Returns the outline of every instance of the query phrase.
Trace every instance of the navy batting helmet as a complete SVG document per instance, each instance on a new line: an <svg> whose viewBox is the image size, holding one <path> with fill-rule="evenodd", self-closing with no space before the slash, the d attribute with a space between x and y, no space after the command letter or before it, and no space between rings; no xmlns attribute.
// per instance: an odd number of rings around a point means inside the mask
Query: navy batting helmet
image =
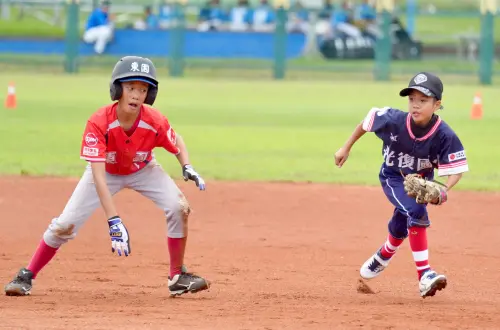
<svg viewBox="0 0 500 330"><path fill-rule="evenodd" d="M144 103L151 105L153 105L157 95L158 89L158 82L156 78L156 68L150 59L137 56L127 56L120 59L116 64L112 72L110 86L110 94L111 100L115 101L121 98L123 91L121 84L121 82L130 81L142 81L148 83L150 86Z"/></svg>

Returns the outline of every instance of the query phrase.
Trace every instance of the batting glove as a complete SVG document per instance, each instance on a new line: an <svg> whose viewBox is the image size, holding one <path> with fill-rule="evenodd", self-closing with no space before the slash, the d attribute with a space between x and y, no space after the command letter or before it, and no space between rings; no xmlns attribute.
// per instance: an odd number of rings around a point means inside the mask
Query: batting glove
<svg viewBox="0 0 500 330"><path fill-rule="evenodd" d="M128 256L131 252L128 232L121 219L119 216L114 216L108 220L109 229L109 233L111 238L112 246L112 253L117 252L120 257L123 251L124 256Z"/></svg>
<svg viewBox="0 0 500 330"><path fill-rule="evenodd" d="M183 176L185 181L186 181L190 180L195 181L197 188L198 186L201 191L205 190L205 183L204 181L199 174L195 171L191 165L188 164L183 166Z"/></svg>

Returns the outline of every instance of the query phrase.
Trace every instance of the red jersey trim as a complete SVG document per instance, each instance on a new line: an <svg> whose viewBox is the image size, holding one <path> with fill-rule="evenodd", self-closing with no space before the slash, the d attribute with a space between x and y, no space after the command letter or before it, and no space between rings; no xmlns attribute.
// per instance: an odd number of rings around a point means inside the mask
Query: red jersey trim
<svg viewBox="0 0 500 330"><path fill-rule="evenodd" d="M458 167L463 166L468 164L466 159L465 161L461 161L454 163L439 165L438 168L440 169L444 169Z"/></svg>

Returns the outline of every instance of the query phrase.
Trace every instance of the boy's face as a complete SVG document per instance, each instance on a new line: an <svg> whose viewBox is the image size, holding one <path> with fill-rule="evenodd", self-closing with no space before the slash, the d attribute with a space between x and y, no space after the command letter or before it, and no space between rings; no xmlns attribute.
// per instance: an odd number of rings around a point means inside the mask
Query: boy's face
<svg viewBox="0 0 500 330"><path fill-rule="evenodd" d="M441 102L440 100L437 100L433 97L428 96L417 90L413 90L408 96L409 108L409 113L411 114L412 118L416 124L424 125L428 123L432 117L433 113L440 108Z"/></svg>
<svg viewBox="0 0 500 330"><path fill-rule="evenodd" d="M128 82L123 82L122 85L123 92L120 101L121 107L124 111L129 114L135 114L139 111L141 106L144 102L148 92L149 84L145 82L139 81L132 81Z"/></svg>

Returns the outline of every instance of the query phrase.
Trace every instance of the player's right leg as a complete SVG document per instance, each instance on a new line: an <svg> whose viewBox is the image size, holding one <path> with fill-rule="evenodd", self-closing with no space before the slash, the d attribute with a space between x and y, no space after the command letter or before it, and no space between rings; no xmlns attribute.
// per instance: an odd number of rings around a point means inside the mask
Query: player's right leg
<svg viewBox="0 0 500 330"><path fill-rule="evenodd" d="M388 235L386 240L378 250L369 258L365 262L360 269L360 276L365 279L371 279L377 277L388 266L391 259L395 254L400 245L403 243L408 234L408 213L401 201L402 198L399 185L394 178L386 177L382 172L379 177L384 193L388 199L395 207L393 215L388 224ZM406 197L406 194L403 189L403 193Z"/></svg>
<svg viewBox="0 0 500 330"><path fill-rule="evenodd" d="M186 246L188 233L188 220L191 210L188 202L183 194L172 179L154 159L150 164L136 174L132 175L128 178L128 186L146 197L152 201L161 209L165 212L167 224L167 231L166 236L170 259L170 268L168 285L171 296L177 296L189 292L193 293L208 289L210 285L209 281L200 276L191 273L187 273L184 266L184 254Z"/></svg>
<svg viewBox="0 0 500 330"><path fill-rule="evenodd" d="M59 248L65 243L74 238L81 227L100 205L100 200L96 191L90 166L87 166L85 171L60 216L52 220L44 234L42 239L30 262L27 267L21 269L12 281L5 286L6 295L15 296L22 296L29 295L32 287L32 282L40 271L45 267L54 256ZM108 188L109 186L112 196L122 189L124 185L120 176L115 176L107 175Z"/></svg>
<svg viewBox="0 0 500 330"><path fill-rule="evenodd" d="M371 279L377 277L388 266L391 259L395 254L400 245L402 244L407 236L407 216L403 214L396 208L393 215L388 224L388 236L384 244L368 259L365 262L360 269L360 274L363 279Z"/></svg>

